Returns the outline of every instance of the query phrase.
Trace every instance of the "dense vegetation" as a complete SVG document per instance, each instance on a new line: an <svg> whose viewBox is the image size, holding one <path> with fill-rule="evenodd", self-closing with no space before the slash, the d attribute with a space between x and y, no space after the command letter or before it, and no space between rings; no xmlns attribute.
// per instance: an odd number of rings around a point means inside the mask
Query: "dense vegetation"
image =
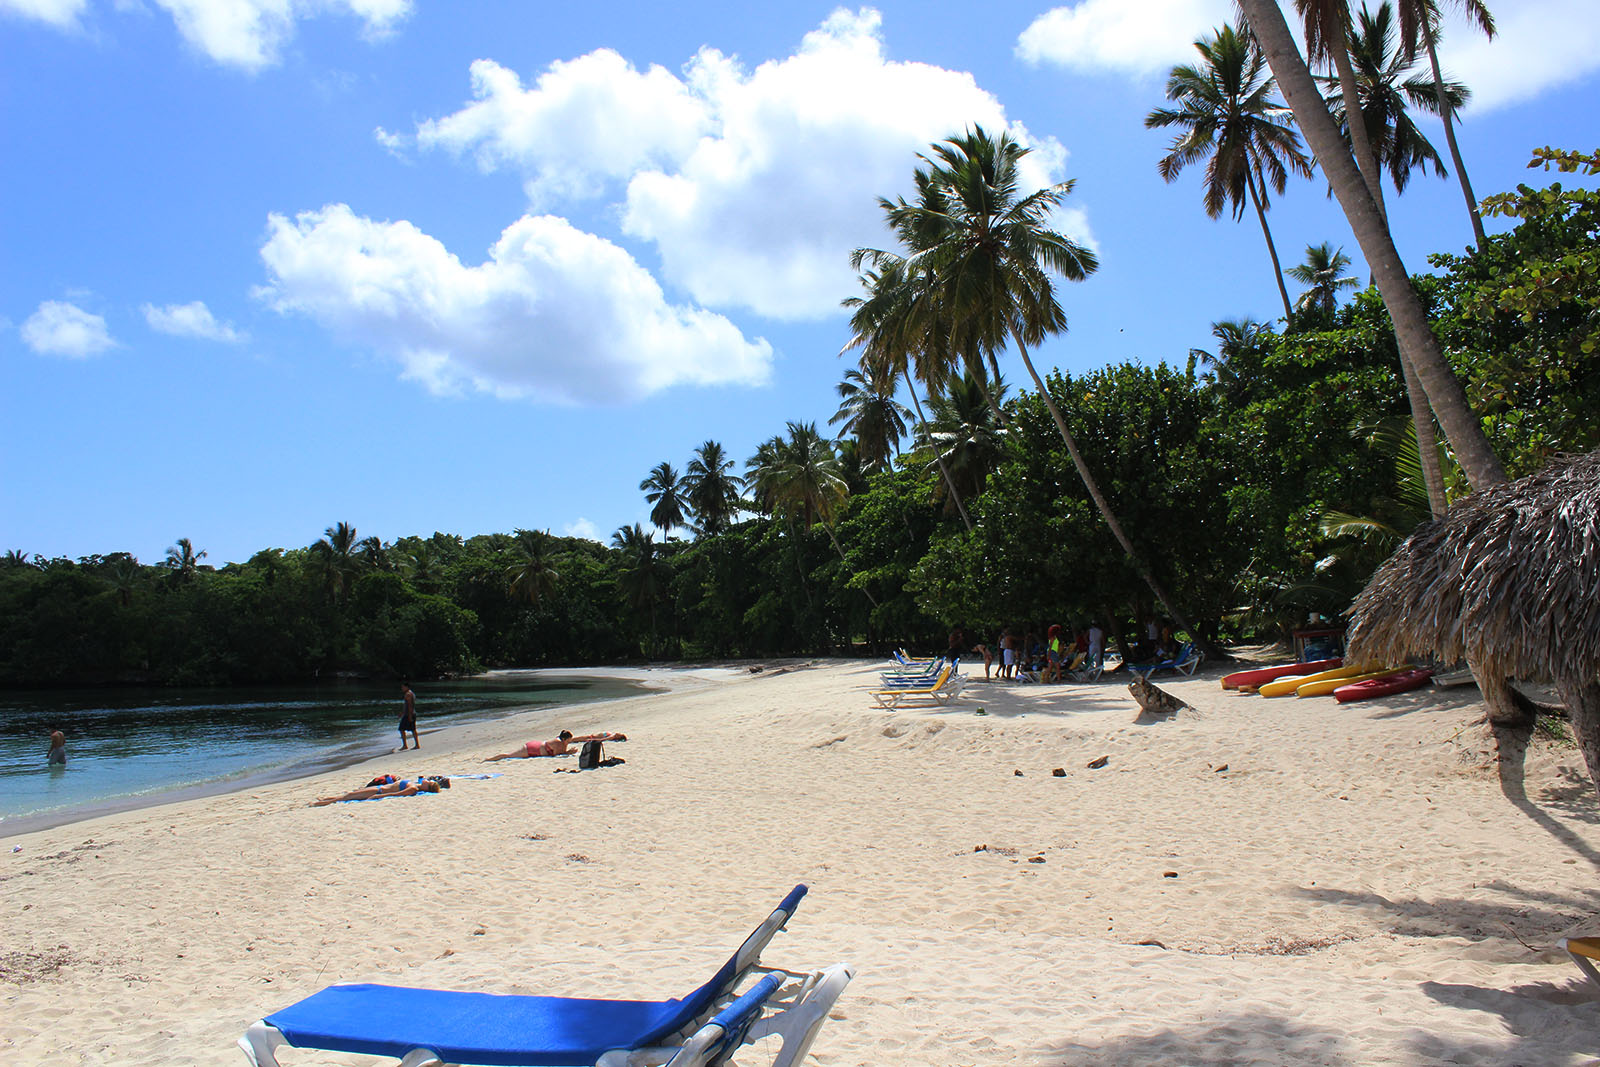
<svg viewBox="0 0 1600 1067"><path fill-rule="evenodd" d="M266 682L344 671L423 677L487 667L620 662L630 659L812 654L899 644L939 649L955 624L975 632L1101 617L1118 625L1159 608L1133 563L1101 521L1039 391L1009 392L980 359L929 395L924 427L862 372L845 374L837 442L798 422L762 445L739 478L715 441L686 458L685 477L665 462L641 484L667 537L626 527L608 545L528 531L461 537L439 533L382 543L340 522L310 547L263 550L245 562L212 569L186 540L153 566L120 552L70 561L9 552L0 563L0 684ZM1321 249L1326 299L1305 300L1282 331L1255 323L1218 323L1216 349L1045 380L1081 455L1155 580L1179 593L1198 636L1275 638L1309 611L1340 612L1381 556L1359 539L1386 529L1415 485L1415 444L1406 460L1407 397L1388 314L1374 289L1338 306L1339 269ZM1463 254L1434 257L1437 274L1415 280L1442 343L1512 476L1536 469L1549 454L1599 445L1600 204L1592 193L1551 186L1490 199L1491 210L1518 220L1515 228ZM1459 472L1451 471L1451 492L1466 491Z"/></svg>

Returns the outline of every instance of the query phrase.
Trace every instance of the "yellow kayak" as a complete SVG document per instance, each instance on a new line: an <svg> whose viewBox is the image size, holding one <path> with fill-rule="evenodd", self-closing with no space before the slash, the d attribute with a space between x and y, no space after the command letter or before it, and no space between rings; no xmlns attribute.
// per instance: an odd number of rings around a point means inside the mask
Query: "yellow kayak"
<svg viewBox="0 0 1600 1067"><path fill-rule="evenodd" d="M1390 675L1405 668L1387 667L1382 669L1342 678L1306 682L1295 690L1297 697L1307 697L1331 694L1336 689L1341 686Z"/></svg>
<svg viewBox="0 0 1600 1067"><path fill-rule="evenodd" d="M1260 686L1258 692L1265 697L1284 696L1297 693L1299 687L1306 684L1329 680L1337 680L1341 684L1357 675L1372 669L1365 664L1336 668L1304 676L1294 676L1272 681Z"/></svg>

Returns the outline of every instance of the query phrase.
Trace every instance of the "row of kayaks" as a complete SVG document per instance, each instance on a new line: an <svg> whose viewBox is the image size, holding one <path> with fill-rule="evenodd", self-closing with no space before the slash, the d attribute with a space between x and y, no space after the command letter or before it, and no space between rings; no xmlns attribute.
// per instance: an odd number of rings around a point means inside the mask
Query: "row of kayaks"
<svg viewBox="0 0 1600 1067"><path fill-rule="evenodd" d="M1308 697L1331 694L1341 703L1362 700L1412 690L1427 684L1433 672L1423 668L1401 667L1377 667L1371 664L1347 666L1340 657L1304 663L1294 663L1237 672L1222 678L1222 688L1257 693L1265 697L1286 696Z"/></svg>

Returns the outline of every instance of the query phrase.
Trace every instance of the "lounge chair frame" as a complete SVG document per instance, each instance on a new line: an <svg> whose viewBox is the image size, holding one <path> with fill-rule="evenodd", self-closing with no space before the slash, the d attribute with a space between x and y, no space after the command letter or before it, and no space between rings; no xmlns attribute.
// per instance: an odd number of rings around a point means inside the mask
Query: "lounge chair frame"
<svg viewBox="0 0 1600 1067"><path fill-rule="evenodd" d="M880 707L891 710L915 702L929 701L939 705L947 704L959 694L965 683L965 677L955 673L955 664L949 664L942 671L933 685L913 687L886 687L872 690L871 694Z"/></svg>
<svg viewBox="0 0 1600 1067"><path fill-rule="evenodd" d="M1600 959L1600 937L1564 939L1562 943L1572 960L1596 987L1600 990L1600 968L1596 967Z"/></svg>

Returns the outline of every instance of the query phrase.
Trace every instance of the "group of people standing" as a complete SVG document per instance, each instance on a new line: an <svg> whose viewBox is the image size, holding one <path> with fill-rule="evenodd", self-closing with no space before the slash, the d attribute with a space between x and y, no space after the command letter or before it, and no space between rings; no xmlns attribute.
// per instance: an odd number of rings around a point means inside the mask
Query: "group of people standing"
<svg viewBox="0 0 1600 1067"><path fill-rule="evenodd" d="M1022 675L1042 681L1055 682L1063 681L1068 673L1102 661L1105 647L1105 630L1097 619L1086 627L1074 629L1070 634L1061 624L1051 624L1042 636L1031 626L1024 627L1019 637L1017 628L1007 626L1000 631L992 645L970 640L965 630L958 628L950 636L947 658L956 662L970 653L983 658L986 681L996 677L1005 681Z"/></svg>

